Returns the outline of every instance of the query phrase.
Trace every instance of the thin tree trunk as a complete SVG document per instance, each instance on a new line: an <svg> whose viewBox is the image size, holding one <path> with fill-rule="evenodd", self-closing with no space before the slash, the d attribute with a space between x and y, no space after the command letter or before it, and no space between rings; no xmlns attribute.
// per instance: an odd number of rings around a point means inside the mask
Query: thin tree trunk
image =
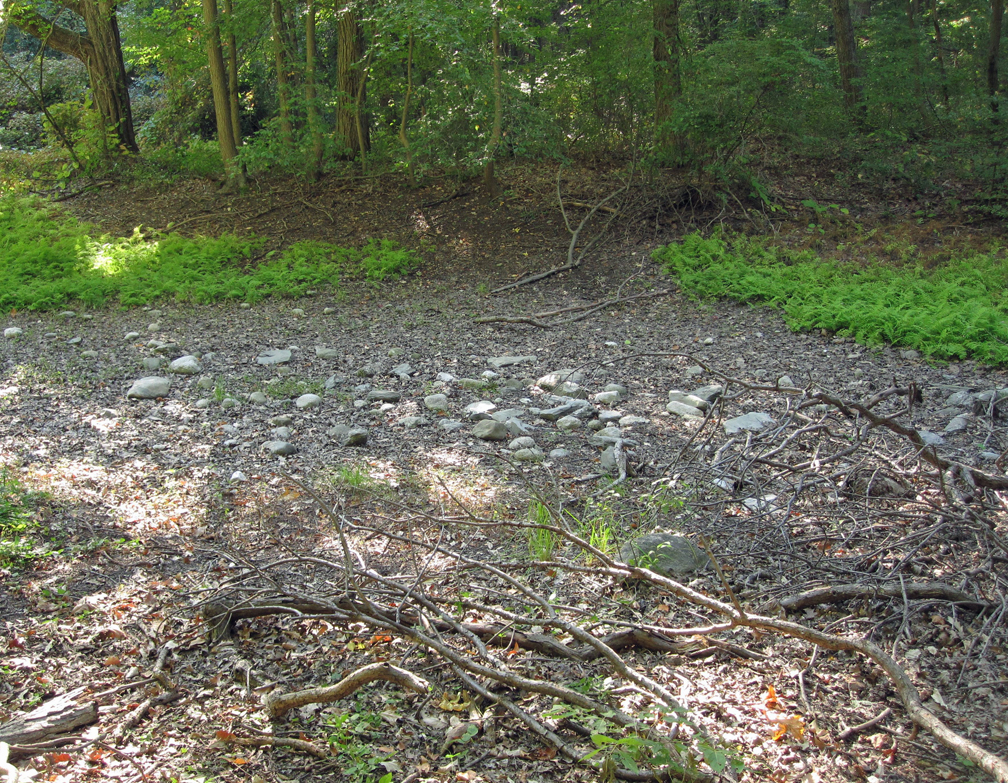
<svg viewBox="0 0 1008 783"><path fill-rule="evenodd" d="M413 89L412 72L414 41L414 36L412 28L409 33L407 60L407 86L404 98L404 102L399 133L398 137L405 150L407 161L408 178L411 186L416 187L416 181L412 151L407 129L408 116Z"/></svg>
<svg viewBox="0 0 1008 783"><path fill-rule="evenodd" d="M227 76L222 53L218 25L218 12L216 0L202 0L208 60L214 104L217 132L221 155L224 163L228 179L225 188L244 187L244 176L235 159L237 154L230 111Z"/></svg>
<svg viewBox="0 0 1008 783"><path fill-rule="evenodd" d="M233 139L236 149L241 147L242 141L240 122L240 112L238 88L238 59L234 23L233 0L223 0L223 7L224 15L227 19L227 52L228 90Z"/></svg>
<svg viewBox="0 0 1008 783"><path fill-rule="evenodd" d="M271 11L273 30L273 44L278 95L281 139L284 145L290 147L293 143L293 127L290 114L290 92L287 57L287 49L284 37L284 27L283 8L280 0L271 0Z"/></svg>
<svg viewBox="0 0 1008 783"><path fill-rule="evenodd" d="M934 32L937 59L941 77L941 85L943 104L947 109L949 105L949 94L944 55L943 46L943 38L939 18L937 0L931 0L931 14Z"/></svg>
<svg viewBox="0 0 1008 783"><path fill-rule="evenodd" d="M856 46L850 8L849 0L831 0L834 21L837 55L844 101L848 113L858 126L863 125L865 118L865 110L861 82L863 75L857 59Z"/></svg>
<svg viewBox="0 0 1008 783"><path fill-rule="evenodd" d="M304 86L308 125L312 141L312 150L308 166L309 175L312 180L318 180L321 175L321 168L323 153L323 139L321 127L321 120L317 103L315 72L316 46L316 15L314 0L307 0L306 18L305 71L305 82Z"/></svg>
<svg viewBox="0 0 1008 783"><path fill-rule="evenodd" d="M674 140L667 127L676 100L682 93L680 35L680 0L653 0L653 31L654 95L654 117L656 140L661 148L669 148Z"/></svg>
<svg viewBox="0 0 1008 783"><path fill-rule="evenodd" d="M987 84L993 123L998 124L999 101L998 97L999 79L999 72L998 63L1000 51L1000 42L1002 31L1002 24L1004 12L1004 0L991 0L990 36L987 60Z"/></svg>
<svg viewBox="0 0 1008 783"><path fill-rule="evenodd" d="M494 171L494 158L499 147L502 135L503 100L502 95L502 78L500 28L499 16L494 8L493 17L492 37L493 57L493 70L494 116L491 134L487 149L487 160L484 172L484 184L491 198L497 198L500 194L501 190Z"/></svg>
<svg viewBox="0 0 1008 783"><path fill-rule="evenodd" d="M920 0L906 0L906 14L914 60L914 93L923 124L927 124L929 118L923 89L924 73L917 25L917 21L921 13Z"/></svg>
<svg viewBox="0 0 1008 783"><path fill-rule="evenodd" d="M337 87L339 93L336 132L338 138L348 152L348 157L352 158L360 150L360 139L354 114L361 75L357 65L362 55L363 44L360 27L354 15L349 11L345 11L340 15L337 25L338 40L337 63Z"/></svg>
<svg viewBox="0 0 1008 783"><path fill-rule="evenodd" d="M369 48L367 56L361 68L360 79L355 99L354 120L360 156L362 171L367 172L367 153L369 149L369 128L363 107L366 94L366 85L371 63L375 49L377 38L377 33L374 40Z"/></svg>

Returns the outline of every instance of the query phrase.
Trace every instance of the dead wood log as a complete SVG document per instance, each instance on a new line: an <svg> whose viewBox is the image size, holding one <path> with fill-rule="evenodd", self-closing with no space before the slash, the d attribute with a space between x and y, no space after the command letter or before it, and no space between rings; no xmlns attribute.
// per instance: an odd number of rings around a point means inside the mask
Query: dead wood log
<svg viewBox="0 0 1008 783"><path fill-rule="evenodd" d="M827 586L810 590L781 600L780 604L783 609L790 611L827 603L838 603L858 598L869 598L878 597L901 598L905 595L909 599L937 599L978 608L986 608L988 604L980 601L961 591L941 583L909 583L904 586L898 585L873 586L858 584L848 584Z"/></svg>
<svg viewBox="0 0 1008 783"><path fill-rule="evenodd" d="M96 701L90 698L80 704L77 700L87 688L81 687L54 698L27 713L16 716L0 727L0 741L12 745L26 745L70 732L77 728L96 722L98 718L98 710Z"/></svg>
<svg viewBox="0 0 1008 783"><path fill-rule="evenodd" d="M0 770L6 778L6 783L18 783L19 777L19 772L16 767L9 763L8 758L10 751L10 746L5 742L0 742Z"/></svg>
<svg viewBox="0 0 1008 783"><path fill-rule="evenodd" d="M264 705L271 719L278 719L291 709L314 703L326 703L339 700L351 694L364 685L375 680L385 680L417 693L426 693L429 689L429 683L421 677L382 661L359 668L334 685L303 690L290 693L274 691L266 697Z"/></svg>

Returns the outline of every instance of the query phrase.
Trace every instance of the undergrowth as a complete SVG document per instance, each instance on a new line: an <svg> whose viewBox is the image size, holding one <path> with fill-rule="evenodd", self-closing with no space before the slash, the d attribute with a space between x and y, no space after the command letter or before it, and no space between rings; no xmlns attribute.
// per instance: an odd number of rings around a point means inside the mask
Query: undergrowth
<svg viewBox="0 0 1008 783"><path fill-rule="evenodd" d="M919 350L923 355L941 359L973 358L995 364L1008 364L1008 302L1005 297L1008 264L999 250L956 259L932 270L907 266L899 267L873 262L863 266L822 260L809 251L793 256L749 238L704 237L692 233L680 243L658 248L653 257L677 277L684 290L698 297L723 297L746 303L759 303L781 308L791 329L825 329L870 345L886 342Z"/></svg>
<svg viewBox="0 0 1008 783"><path fill-rule="evenodd" d="M39 525L33 517L31 508L38 496L30 492L5 468L0 468L0 567L17 567L45 554L49 550L38 537Z"/></svg>
<svg viewBox="0 0 1008 783"><path fill-rule="evenodd" d="M203 303L232 299L252 302L270 296L301 296L312 290L338 289L341 278L361 278L376 283L405 274L417 265L416 255L388 240L373 240L362 249L345 248L322 242L299 242L282 251L263 252L263 240L232 235L190 238L176 234L142 233L138 228L130 238L102 237L93 226L76 221L55 207L37 199L10 195L0 198L0 309L54 309L78 302L91 308L111 303L132 307L166 297Z"/></svg>

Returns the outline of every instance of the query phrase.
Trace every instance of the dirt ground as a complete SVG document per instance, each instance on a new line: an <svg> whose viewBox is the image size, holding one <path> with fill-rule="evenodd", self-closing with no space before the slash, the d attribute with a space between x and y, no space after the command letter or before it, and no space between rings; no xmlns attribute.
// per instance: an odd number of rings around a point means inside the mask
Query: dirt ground
<svg viewBox="0 0 1008 783"><path fill-rule="evenodd" d="M709 569L687 580L692 590L748 611L875 643L893 655L929 709L959 734L1002 756L1008 734L1008 585L1003 461L1008 441L997 404L969 411L967 427L933 448L942 471L910 439L851 404L912 429L942 433L953 413L948 396L1008 388L1006 372L974 363L930 364L892 347L869 349L830 334L793 334L773 310L689 301L650 261L650 250L694 227L778 231L782 241L831 253L890 252L897 263L987 242L991 226L939 232L895 189L884 215L868 197L811 234L798 202L838 200L820 183L779 180L787 217L724 207L675 181L646 183L587 223L572 254L588 249L579 268L496 295L492 289L567 261L571 235L558 208L556 171L504 171L505 198L489 202L474 183L437 182L414 191L383 177L307 183L259 181L243 195L221 197L208 180L163 187L104 188L66 203L73 213L124 236L135 229L254 233L274 247L309 238L348 244L389 236L421 252L424 266L407 281L255 306L164 304L142 310L5 317L23 336L0 344L0 459L26 486L47 492L31 509L60 552L2 572L5 645L0 662L0 721L67 693L97 706L97 717L47 748L25 748L15 763L36 780L284 781L529 781L598 779L600 773L572 763L502 704L510 702L583 755L605 734L618 767L647 766L661 747L629 741L682 738L697 752L696 779L871 781L981 780L984 775L913 724L891 678L872 660L774 632L712 627L725 619L661 585L616 578L574 545L556 547L545 566L530 565L530 507L548 507L576 533L613 549L640 531L670 529L708 542L725 578ZM615 483L600 470L601 449L584 428L566 432L528 412L523 418L544 455L520 464L506 446L439 425L479 400L529 410L549 407L539 377L564 368L580 368L589 396L619 383L628 473ZM435 653L404 632L341 614L343 548L338 528L367 565L356 595L404 612L420 594L429 633L440 616L476 625L508 618L505 650L439 630L447 650ZM626 646L619 658L679 700L683 715L662 714L646 688L604 659L577 659L518 644L517 631L575 646L570 623L600 636L627 628L676 647ZM391 663L430 683L420 696L394 683L368 684L340 702L305 705L272 722L262 706L269 692L331 685L364 665ZM161 400L127 400L124 394L154 354L148 338L203 356L210 386L179 375ZM617 173L583 167L560 179L571 229L622 182ZM541 684L562 684L644 721L651 733L627 733L573 708ZM718 382L728 389L708 420L683 420L665 410L669 391ZM450 663L453 650L515 679L474 678L495 698L481 696ZM787 600L813 589L855 584L852 597L785 610ZM728 435L724 421L757 410L774 418L769 431ZM572 307L587 317L542 330L519 319ZM343 446L328 434L340 424L368 429L366 446ZM284 425L298 452L278 459L262 447ZM534 356L473 387L496 356ZM293 359L281 369L255 363L262 350L292 347ZM246 607L267 605L213 629L214 606ZM434 390L449 397L448 416L434 416L423 406ZM400 393L395 402L368 401L362 383ZM322 406L301 411L293 401L304 392L320 392ZM402 361L412 365L405 379L387 373ZM340 525L309 494L312 487L331 508Z"/></svg>

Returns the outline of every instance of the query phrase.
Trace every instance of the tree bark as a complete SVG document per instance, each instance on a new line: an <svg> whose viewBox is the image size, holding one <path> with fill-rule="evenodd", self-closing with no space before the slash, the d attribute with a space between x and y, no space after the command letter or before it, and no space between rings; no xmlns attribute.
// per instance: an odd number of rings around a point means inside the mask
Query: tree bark
<svg viewBox="0 0 1008 783"><path fill-rule="evenodd" d="M362 134L358 134L356 116L356 100L361 86L362 74L357 65L361 58L363 47L362 32L355 16L349 11L344 11L340 16L337 26L338 39L337 46L337 85L339 93L336 134L348 152L347 157L352 157L360 151ZM365 152L368 145L368 133L363 133Z"/></svg>
<svg viewBox="0 0 1008 783"><path fill-rule="evenodd" d="M1000 41L1002 33L1002 26L1004 11L1004 0L991 0L990 34L987 61L987 84L991 110L994 124L998 124L999 100L998 96L999 80L999 72L998 63L1000 52Z"/></svg>
<svg viewBox="0 0 1008 783"><path fill-rule="evenodd" d="M484 184L490 198L497 198L502 191L496 178L494 169L495 155L500 144L502 133L503 104L502 95L502 79L500 25L499 17L495 9L493 15L491 38L492 42L493 72L494 116L491 134L487 147L487 160L484 171Z"/></svg>
<svg viewBox="0 0 1008 783"><path fill-rule="evenodd" d="M242 141L240 122L240 112L238 88L238 59L234 23L233 0L223 0L223 7L224 15L227 19L227 47L228 57L227 62L229 102L233 139L236 149L241 147Z"/></svg>
<svg viewBox="0 0 1008 783"><path fill-rule="evenodd" d="M86 33L80 34L56 25L22 0L16 0L9 5L6 17L14 26L56 50L80 60L87 69L95 107L103 123L115 136L118 145L124 152L138 152L133 123L117 18L117 0L64 0L63 6L80 16L84 21Z"/></svg>
<svg viewBox="0 0 1008 783"><path fill-rule="evenodd" d="M223 59L218 26L218 12L216 0L202 0L202 4L205 27L205 35L219 146L227 177L226 187L244 187L244 177L236 161L237 150L233 133L227 75Z"/></svg>
<svg viewBox="0 0 1008 783"><path fill-rule="evenodd" d="M314 0L307 0L306 18L305 69L304 87L308 126L312 142L311 156L308 163L308 173L311 180L317 181L321 175L321 169L323 153L323 139L321 127L321 121L317 100L315 74L315 63L317 51L316 38L316 13Z"/></svg>
<svg viewBox="0 0 1008 783"><path fill-rule="evenodd" d="M670 118L675 100L682 94L681 72L680 7L681 0L653 0L653 35L654 87L655 101L654 116L656 139L661 147L668 147L673 139L665 126Z"/></svg>
<svg viewBox="0 0 1008 783"><path fill-rule="evenodd" d="M281 140L288 147L293 144L293 128L290 111L290 91L287 46L285 42L283 8L280 0L271 0L271 9L273 28L273 44L278 97Z"/></svg>
<svg viewBox="0 0 1008 783"><path fill-rule="evenodd" d="M941 77L941 85L943 104L946 108L949 106L949 95L943 47L943 39L938 10L937 0L931 0L931 14L933 26L937 60Z"/></svg>
<svg viewBox="0 0 1008 783"><path fill-rule="evenodd" d="M407 85L403 103L403 109L398 137L404 148L407 160L408 179L411 186L416 187L416 182L411 144L407 130L408 117L413 88L412 72L414 43L414 32L410 29L408 41L407 64Z"/></svg>
<svg viewBox="0 0 1008 783"><path fill-rule="evenodd" d="M860 127L865 121L865 110L861 82L863 74L857 59L855 38L849 0L831 0L831 4L834 21L837 56L844 102L848 113Z"/></svg>

